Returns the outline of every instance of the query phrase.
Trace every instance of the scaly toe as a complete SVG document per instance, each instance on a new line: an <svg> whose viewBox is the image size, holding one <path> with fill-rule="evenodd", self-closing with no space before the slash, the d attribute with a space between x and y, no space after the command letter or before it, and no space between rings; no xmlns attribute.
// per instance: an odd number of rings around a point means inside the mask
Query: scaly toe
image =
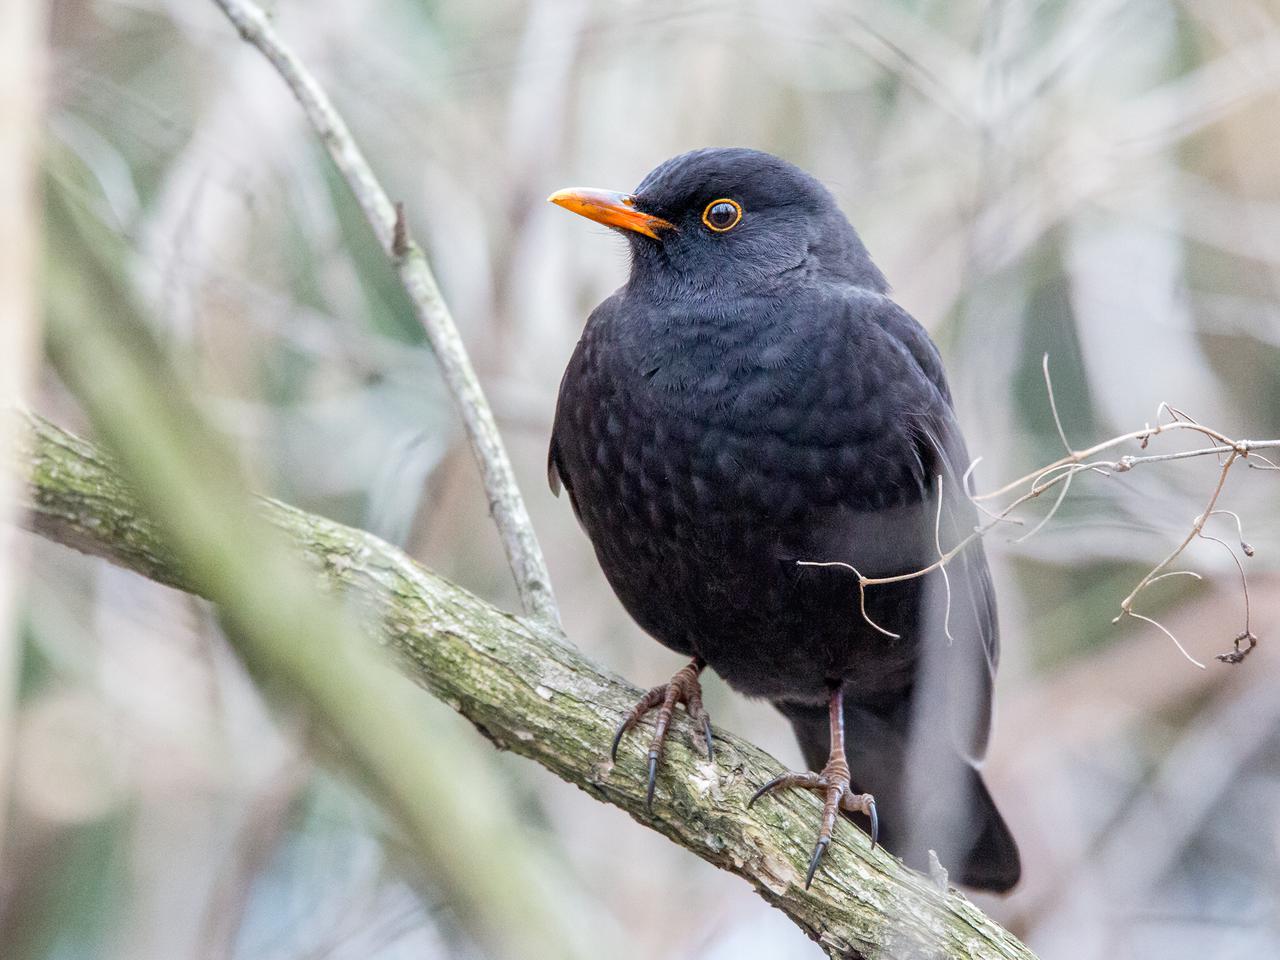
<svg viewBox="0 0 1280 960"><path fill-rule="evenodd" d="M756 791L748 802L748 809L759 799L766 794L776 789L793 787L814 790L824 790L828 785L825 778L811 772L789 772L780 775L762 786Z"/></svg>
<svg viewBox="0 0 1280 960"><path fill-rule="evenodd" d="M875 798L870 794L855 794L846 788L840 799L840 808L844 811L852 813L862 813L868 816L870 821L870 830L871 846L873 850L878 845L879 825L878 816Z"/></svg>
<svg viewBox="0 0 1280 960"><path fill-rule="evenodd" d="M662 757L670 723L674 715L677 704L684 703L690 719L701 724L700 736L703 740L709 760L714 760L713 733L709 716L702 705L698 675L706 665L700 660L695 660L679 672L668 682L650 689L628 713L616 730L610 748L610 758L616 764L620 743L627 732L635 727L645 715L656 709L657 713L653 736L649 744L645 801L646 809L651 811L656 789L657 768Z"/></svg>
<svg viewBox="0 0 1280 960"><path fill-rule="evenodd" d="M841 762L829 764L821 774L810 772L790 772L779 775L760 787L747 802L748 809L764 795L778 789L795 787L820 792L823 796L823 811L821 825L805 878L805 889L809 888L830 844L833 829L840 811L864 813L870 818L870 834L872 850L879 842L879 823L875 800L871 794L856 794L852 791L846 765Z"/></svg>

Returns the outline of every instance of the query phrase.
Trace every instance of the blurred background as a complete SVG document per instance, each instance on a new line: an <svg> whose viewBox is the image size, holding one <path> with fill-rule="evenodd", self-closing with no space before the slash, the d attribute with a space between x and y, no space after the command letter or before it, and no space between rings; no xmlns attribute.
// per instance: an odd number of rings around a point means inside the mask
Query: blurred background
<svg viewBox="0 0 1280 960"><path fill-rule="evenodd" d="M552 570L569 636L594 659L645 687L669 676L680 660L638 632L610 593L567 504L547 491L544 458L558 380L589 309L626 278L624 241L542 202L551 190L578 183L628 189L663 158L700 145L749 145L787 156L829 184L906 306L941 346L985 490L1061 455L1039 365L1048 351L1065 432L1077 448L1154 421L1162 400L1237 437L1280 437L1280 4L1272 0L907 0L711 2L524 0L279 0L271 5L281 33L318 75L426 248L493 402ZM61 277L108 268L140 304L210 418L236 442L260 490L386 537L450 579L511 610L519 606L458 420L395 277L282 83L207 0L55 0L50 4L41 175L46 207L72 210L102 227L105 245L46 220L42 298L54 303ZM314 958L485 957L484 948L454 920L466 907L417 863L370 801L313 757L306 732L269 710L200 601L27 535L16 625L21 639L0 895L0 952L7 958ZM1014 544L1049 505L1031 504L1028 525L989 536L1005 638L988 780L1022 845L1025 880L1010 898L978 900L1046 959L1280 956L1280 668L1271 645L1280 615L1280 474L1236 468L1222 500L1243 518L1252 626L1262 645L1239 667L1215 662L1245 622L1240 576L1226 548L1197 542L1181 564L1205 575L1160 582L1142 604L1208 667L1197 669L1154 626L1110 622L1128 590L1182 538L1210 495L1218 466L1209 458L1078 478L1059 515L1032 538ZM423 722L479 762L512 798L570 923L585 910L610 926L624 957L808 957L818 950L738 879L717 871L530 763L499 753L446 708L423 702ZM780 716L709 681L710 714L794 766L801 759ZM37 408L65 427L87 429L71 394L47 370L38 377ZM1215 517L1209 530L1236 545L1234 520ZM1150 453L1190 444L1158 437Z"/></svg>

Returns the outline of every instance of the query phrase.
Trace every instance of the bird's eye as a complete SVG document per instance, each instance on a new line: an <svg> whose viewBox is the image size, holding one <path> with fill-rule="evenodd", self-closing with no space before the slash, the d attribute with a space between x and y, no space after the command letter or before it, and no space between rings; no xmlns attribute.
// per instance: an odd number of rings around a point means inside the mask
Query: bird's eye
<svg viewBox="0 0 1280 960"><path fill-rule="evenodd" d="M702 215L702 220L707 227L716 232L725 232L736 226L742 218L743 212L741 205L727 197L711 201L706 207Z"/></svg>

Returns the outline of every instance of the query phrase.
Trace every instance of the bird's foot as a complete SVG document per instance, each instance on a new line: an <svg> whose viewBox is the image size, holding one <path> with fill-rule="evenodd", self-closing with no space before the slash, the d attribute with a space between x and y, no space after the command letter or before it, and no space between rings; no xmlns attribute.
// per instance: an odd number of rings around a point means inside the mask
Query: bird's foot
<svg viewBox="0 0 1280 960"><path fill-rule="evenodd" d="M611 748L611 758L616 763L618 747L624 734L638 723L651 710L657 709L656 727L648 750L648 775L646 807L651 810L655 790L657 767L662 754L669 724L677 703L683 703L689 716L701 723L704 746L709 760L714 759L710 718L703 706L699 675L706 665L700 658L696 658L675 674L670 681L650 689L632 709L617 730Z"/></svg>
<svg viewBox="0 0 1280 960"><path fill-rule="evenodd" d="M857 794L851 789L849 769L842 753L831 757L821 773L807 772L790 772L775 778L757 790L748 803L748 808L765 794L777 789L798 788L813 790L824 797L824 805L820 828L805 879L805 888L808 889L829 844L839 812L862 812L870 818L870 833L873 850L878 840L879 826L875 800L871 794Z"/></svg>

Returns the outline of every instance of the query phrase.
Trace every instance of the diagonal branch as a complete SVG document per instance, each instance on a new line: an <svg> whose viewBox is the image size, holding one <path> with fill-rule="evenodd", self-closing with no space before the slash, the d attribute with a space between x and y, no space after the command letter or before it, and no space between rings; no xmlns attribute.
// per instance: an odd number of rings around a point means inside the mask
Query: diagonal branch
<svg viewBox="0 0 1280 960"><path fill-rule="evenodd" d="M1035 959L1027 949L960 895L944 892L879 849L871 852L867 838L846 823L837 830L821 880L806 892L803 883L809 836L794 826L813 816L813 797L790 794L746 810L753 789L782 769L777 761L741 738L718 729L715 765L691 746L693 729L681 714L650 814L646 812L641 748L633 740L615 769L606 758L611 733L640 691L604 672L559 640L559 633L506 614L415 564L399 550L365 533L264 498L261 512L302 551L327 589L341 594L365 613L364 621L408 676L463 715L495 745L531 759L600 800L619 807L708 862L747 879L765 900L783 911L832 956ZM42 536L106 559L181 590L188 585L183 571L173 562L155 525L146 519L123 480L95 447L36 417L25 416L30 527Z"/></svg>
<svg viewBox="0 0 1280 960"><path fill-rule="evenodd" d="M526 613L559 627L559 617L547 568L492 413L455 324L424 254L412 239L402 213L392 203L343 120L315 78L275 32L264 10L249 0L214 0L248 43L259 49L284 79L358 203L384 252L393 261L401 282L426 333L448 387L459 408L498 530Z"/></svg>

